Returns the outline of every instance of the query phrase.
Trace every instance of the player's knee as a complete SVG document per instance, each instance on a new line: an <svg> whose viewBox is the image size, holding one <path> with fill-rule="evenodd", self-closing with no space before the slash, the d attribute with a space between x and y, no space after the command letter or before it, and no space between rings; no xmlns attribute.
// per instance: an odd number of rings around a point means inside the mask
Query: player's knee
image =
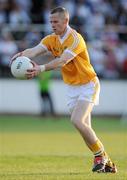
<svg viewBox="0 0 127 180"><path fill-rule="evenodd" d="M78 120L76 116L72 115L71 118L71 122L74 124L76 124Z"/></svg>
<svg viewBox="0 0 127 180"><path fill-rule="evenodd" d="M87 129L88 125L84 120L77 118L79 117L73 116L71 118L71 122L73 123L75 127L79 128L80 127L84 127L85 128L86 127Z"/></svg>
<svg viewBox="0 0 127 180"><path fill-rule="evenodd" d="M72 116L71 119L71 121L76 127L81 126L82 122L77 116Z"/></svg>

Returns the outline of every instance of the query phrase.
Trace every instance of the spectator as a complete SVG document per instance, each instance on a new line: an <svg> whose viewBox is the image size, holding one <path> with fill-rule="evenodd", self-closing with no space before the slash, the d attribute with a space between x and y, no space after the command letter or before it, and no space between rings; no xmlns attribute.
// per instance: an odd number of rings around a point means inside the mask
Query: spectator
<svg viewBox="0 0 127 180"><path fill-rule="evenodd" d="M95 41L94 41L89 48L89 52L91 60L91 62L93 65L95 69L95 70L100 78L102 78L104 76L105 68L106 60L106 56L104 52L102 50L102 46L101 42Z"/></svg>
<svg viewBox="0 0 127 180"><path fill-rule="evenodd" d="M8 20L7 15L8 1L6 0L0 0L0 26L2 26L2 24L7 23Z"/></svg>
<svg viewBox="0 0 127 180"><path fill-rule="evenodd" d="M119 68L118 70L122 77L124 76L123 73L126 72L126 66L125 68L126 64L125 62L127 58L127 51L126 53L127 45L127 44L123 42L121 42L119 41L115 47L114 46L113 51L116 57L117 65Z"/></svg>
<svg viewBox="0 0 127 180"><path fill-rule="evenodd" d="M15 0L16 4L18 4L22 9L28 13L30 12L30 9L32 5L32 1L30 0Z"/></svg>
<svg viewBox="0 0 127 180"><path fill-rule="evenodd" d="M40 39L41 41L41 33L37 31L38 30L33 28L31 31L27 32L24 38L28 43L29 44L27 46L31 47L36 45L39 41Z"/></svg>
<svg viewBox="0 0 127 180"><path fill-rule="evenodd" d="M109 47L105 47L105 51L107 58L105 64L105 71L103 73L103 77L106 78L111 79L115 79L119 77L119 73L118 70L116 57L114 51L113 53L113 49L112 46L107 46Z"/></svg>
<svg viewBox="0 0 127 180"><path fill-rule="evenodd" d="M37 24L41 23L44 23L44 21L43 17L41 13L42 9L43 4L44 5L42 0L32 0L32 5L30 10L31 20L32 18L32 23L36 24L39 23Z"/></svg>
<svg viewBox="0 0 127 180"><path fill-rule="evenodd" d="M6 31L2 33L2 37L0 41L0 64L3 77L4 76L6 76L7 75L9 70L10 70L9 65L10 60L11 58L18 50L17 46L14 41L12 34L10 32L6 32Z"/></svg>
<svg viewBox="0 0 127 180"><path fill-rule="evenodd" d="M45 27L45 35L50 33L51 31L51 29L49 17L50 11L53 7L54 5L53 0L47 0L49 1L44 1L44 6L42 7L41 14L42 18L43 16Z"/></svg>
<svg viewBox="0 0 127 180"><path fill-rule="evenodd" d="M65 0L60 4L67 9L68 9L68 10L70 13L70 20L76 15L75 10L76 12L76 5L75 1L69 0Z"/></svg>
<svg viewBox="0 0 127 180"><path fill-rule="evenodd" d="M12 24L13 27L18 26L16 25L22 24L26 25L32 22L31 21L31 20L27 12L22 9L19 5L19 4L16 3L15 0L13 0L9 3L11 3L10 6L11 6L10 10L9 19L9 23Z"/></svg>

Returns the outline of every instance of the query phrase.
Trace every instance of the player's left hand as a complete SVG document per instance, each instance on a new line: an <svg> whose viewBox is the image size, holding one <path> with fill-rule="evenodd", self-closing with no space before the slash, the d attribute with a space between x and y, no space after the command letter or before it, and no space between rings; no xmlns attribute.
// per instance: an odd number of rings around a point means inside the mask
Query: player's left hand
<svg viewBox="0 0 127 180"><path fill-rule="evenodd" d="M38 76L41 71L40 66L34 62L32 61L30 62L33 64L33 68L32 69L28 69L26 74L27 78L27 79L31 79L37 76L37 74Z"/></svg>

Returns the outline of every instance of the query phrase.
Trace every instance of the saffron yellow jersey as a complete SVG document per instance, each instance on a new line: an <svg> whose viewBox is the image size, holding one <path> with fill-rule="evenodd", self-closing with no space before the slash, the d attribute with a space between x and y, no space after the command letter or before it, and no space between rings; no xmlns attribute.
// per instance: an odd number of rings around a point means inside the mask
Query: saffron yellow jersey
<svg viewBox="0 0 127 180"><path fill-rule="evenodd" d="M45 46L43 47L45 48L52 53L55 58L59 57L63 54L61 53L67 52L72 54L74 58L62 67L62 74L64 82L71 85L80 85L85 84L91 81L96 75L96 74L91 64L90 65L90 61L88 53L85 42L82 36L77 32L73 29L68 26L67 32L65 34L63 38L60 38L60 36L54 34L54 33L47 36L41 40L41 45Z"/></svg>

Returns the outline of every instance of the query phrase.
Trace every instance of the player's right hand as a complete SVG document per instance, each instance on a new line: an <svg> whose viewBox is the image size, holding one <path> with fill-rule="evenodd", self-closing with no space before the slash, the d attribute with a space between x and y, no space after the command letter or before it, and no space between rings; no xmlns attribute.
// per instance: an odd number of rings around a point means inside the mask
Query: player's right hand
<svg viewBox="0 0 127 180"><path fill-rule="evenodd" d="M40 75L38 74L42 71L41 70L40 66L33 61L30 62L33 64L33 68L27 70L26 77L27 75L27 79L31 79L37 76L38 75Z"/></svg>

